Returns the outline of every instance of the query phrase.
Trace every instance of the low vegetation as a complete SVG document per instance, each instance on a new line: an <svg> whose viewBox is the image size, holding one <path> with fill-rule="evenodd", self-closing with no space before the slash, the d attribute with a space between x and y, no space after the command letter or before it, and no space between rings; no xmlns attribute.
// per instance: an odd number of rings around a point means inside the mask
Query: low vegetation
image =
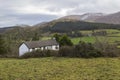
<svg viewBox="0 0 120 80"><path fill-rule="evenodd" d="M0 61L0 80L119 80L120 78L120 59L118 58L96 58L90 59L72 58L64 58L48 57L46 58L40 58L22 59L9 59L1 58Z"/></svg>
<svg viewBox="0 0 120 80"><path fill-rule="evenodd" d="M42 50L44 51L40 50L35 50L37 51L28 52L23 55L20 57L18 58L33 58L46 57L54 57L52 56L57 57L58 55L58 51L48 50Z"/></svg>
<svg viewBox="0 0 120 80"><path fill-rule="evenodd" d="M6 52L6 50L4 46L4 41L2 37L2 35L0 35L0 55L4 55Z"/></svg>

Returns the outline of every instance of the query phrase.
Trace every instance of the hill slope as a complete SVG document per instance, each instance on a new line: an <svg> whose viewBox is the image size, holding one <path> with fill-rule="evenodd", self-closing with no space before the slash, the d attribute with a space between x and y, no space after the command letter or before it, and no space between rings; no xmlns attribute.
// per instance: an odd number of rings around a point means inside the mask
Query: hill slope
<svg viewBox="0 0 120 80"><path fill-rule="evenodd" d="M118 13L109 14L97 13L88 13L81 15L71 15L63 17L57 20L62 20L60 21L65 20L76 20L88 22L101 23L114 24L120 24L120 12L116 12Z"/></svg>
<svg viewBox="0 0 120 80"><path fill-rule="evenodd" d="M97 23L84 22L82 21L70 20L72 21L53 21L46 24L48 25L43 25L45 26L41 29L44 31L59 32L68 32L73 31L86 30L101 29L119 29L120 27L120 25L105 24Z"/></svg>
<svg viewBox="0 0 120 80"><path fill-rule="evenodd" d="M3 33L9 30L14 29L14 27L6 27L4 28L0 28L0 33Z"/></svg>
<svg viewBox="0 0 120 80"><path fill-rule="evenodd" d="M95 22L103 23L114 24L120 24L120 12L112 14L96 19Z"/></svg>
<svg viewBox="0 0 120 80"><path fill-rule="evenodd" d="M77 20L82 21L93 22L97 19L105 15L106 14L100 13L85 13L87 14L79 15L71 15L63 17L57 20Z"/></svg>

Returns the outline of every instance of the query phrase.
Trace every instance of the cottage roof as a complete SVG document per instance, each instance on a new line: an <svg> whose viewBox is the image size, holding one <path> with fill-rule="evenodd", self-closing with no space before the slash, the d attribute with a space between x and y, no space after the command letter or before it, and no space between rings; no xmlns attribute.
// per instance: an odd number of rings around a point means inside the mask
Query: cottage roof
<svg viewBox="0 0 120 80"><path fill-rule="evenodd" d="M59 43L55 40L51 40L53 39L49 40L39 41L34 41L24 42L24 44L26 44L29 49L32 48L44 47L45 46L58 45Z"/></svg>

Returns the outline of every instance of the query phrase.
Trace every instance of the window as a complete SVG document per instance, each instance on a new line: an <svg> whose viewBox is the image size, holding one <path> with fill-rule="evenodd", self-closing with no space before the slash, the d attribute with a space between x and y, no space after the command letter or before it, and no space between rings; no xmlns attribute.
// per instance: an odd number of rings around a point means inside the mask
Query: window
<svg viewBox="0 0 120 80"><path fill-rule="evenodd" d="M55 49L58 49L58 46L56 46Z"/></svg>

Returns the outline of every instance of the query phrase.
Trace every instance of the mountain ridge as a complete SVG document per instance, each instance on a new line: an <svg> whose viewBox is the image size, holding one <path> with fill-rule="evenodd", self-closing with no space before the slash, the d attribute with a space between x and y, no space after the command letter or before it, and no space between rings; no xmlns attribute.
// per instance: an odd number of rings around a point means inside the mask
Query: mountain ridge
<svg viewBox="0 0 120 80"><path fill-rule="evenodd" d="M96 19L95 22L103 23L114 24L120 24L120 12L118 12L116 13L110 14L100 18Z"/></svg>
<svg viewBox="0 0 120 80"><path fill-rule="evenodd" d="M61 24L60 23L64 24L63 23L67 26L68 26L70 25L66 25L64 22L68 21L70 23L78 22L79 21L83 21L78 23L89 22L91 23L85 23L87 24L94 23L98 23L113 24L118 24L119 26L120 22L120 12L116 12L118 13L109 14L99 13L88 13L80 15L70 15L59 18L48 22L43 22L36 24L32 26L29 27L32 27L33 28L34 26L34 29L40 29L40 30L45 28L45 29L49 28L48 29L53 26L57 24L57 23ZM0 33L2 33L10 29L12 29L8 27L6 28L0 28ZM20 27L26 27L27 26L28 27L30 26L28 25L17 25ZM10 26L13 27L17 27L15 26ZM80 25L79 23L78 27ZM65 25L60 25L63 26Z"/></svg>

